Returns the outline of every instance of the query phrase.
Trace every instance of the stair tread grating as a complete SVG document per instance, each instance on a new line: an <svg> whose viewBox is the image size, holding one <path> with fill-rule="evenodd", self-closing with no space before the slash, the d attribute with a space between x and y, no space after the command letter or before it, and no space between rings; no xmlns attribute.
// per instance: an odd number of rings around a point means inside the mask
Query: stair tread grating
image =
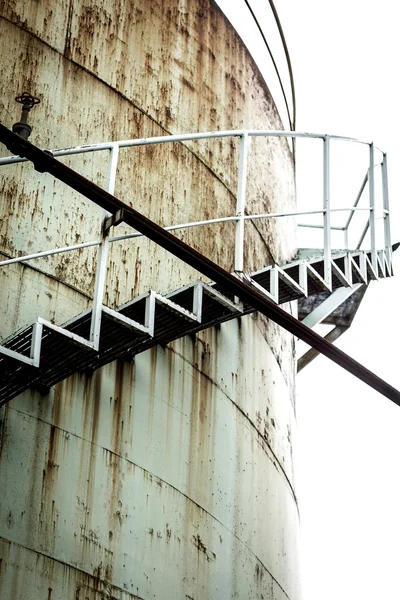
<svg viewBox="0 0 400 600"><path fill-rule="evenodd" d="M252 307L245 305L242 310L234 307L232 295L226 294L216 286L211 289L202 284L202 306L201 323L178 311L180 307L192 313L195 286L200 282L196 282L166 296L173 304L164 303L157 295L155 299L154 336L150 337L144 332L133 329L106 312L102 312L100 344L97 351L84 346L60 333L44 326L39 368L28 365L0 353L0 369L3 376L0 383L0 405L32 386L46 389L76 372L96 369L114 360L128 355L133 356L158 344L165 344L179 338L253 311ZM3 342L4 347L29 357L31 344L33 325L22 328ZM132 300L114 311L144 326L148 294ZM91 311L87 310L63 325L66 330L87 339L90 333ZM284 277L279 277L279 304L303 297L301 291L294 289ZM323 283L307 268L308 297L328 291ZM255 272L252 278L260 285L270 292L271 267ZM298 284L300 279L300 263L284 267L285 274ZM313 269L323 278L324 272L324 262L323 257L310 263ZM334 258L335 263L341 272L345 273L346 256ZM354 283L364 283L363 278L353 264L351 270ZM341 280L333 271L332 276L332 289L344 286ZM384 276L389 272L385 264L383 269L378 260L378 276ZM360 253L356 253L351 257L360 270L361 263ZM370 265L366 260L368 279L375 278ZM371 253L363 253L370 259ZM223 297L218 298L218 291Z"/></svg>

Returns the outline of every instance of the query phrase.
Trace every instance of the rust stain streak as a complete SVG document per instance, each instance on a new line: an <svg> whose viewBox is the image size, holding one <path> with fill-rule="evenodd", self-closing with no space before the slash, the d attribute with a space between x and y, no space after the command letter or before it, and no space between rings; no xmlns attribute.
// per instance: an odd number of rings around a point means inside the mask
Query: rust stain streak
<svg viewBox="0 0 400 600"><path fill-rule="evenodd" d="M93 574L85 571L80 568L75 564L71 564L65 561L56 558L39 550L27 547L16 542L7 540L4 538L0 538L13 545L23 550L27 550L37 555L55 563L62 565L86 577L93 578ZM113 587L120 592L126 593L126 590L117 586L116 587L113 583ZM134 600L145 600L142 598L137 596L133 596ZM104 582L106 584L105 580Z"/></svg>
<svg viewBox="0 0 400 600"><path fill-rule="evenodd" d="M88 68L82 65L74 59L68 57L61 53L54 47L32 31L28 30L5 17L0 16L0 18L25 32L53 51L61 56L64 56L71 64L80 69L101 83L107 88L113 91L113 93L122 99L127 102L156 125L167 135L173 135L172 131L168 129L159 121L134 102L122 92L103 79ZM219 181L232 196L232 198L236 198L236 191L232 191L222 177L210 167L202 157L184 143L179 143L184 147L201 163L211 172L215 179Z"/></svg>
<svg viewBox="0 0 400 600"><path fill-rule="evenodd" d="M214 514L207 510L186 494L157 475L148 471L143 467L119 455L118 458L122 459L140 469L152 480L153 477L170 489L180 494L192 505L201 510L201 511L209 516L230 534L242 545L248 550L251 555L257 559L258 563L262 565L262 566L279 587L284 594L289 598L284 589L283 588L270 571L262 562L259 558L251 549L235 532L230 529L214 515ZM151 531L150 534L153 535L155 531ZM112 454L111 450L109 454Z"/></svg>
<svg viewBox="0 0 400 600"><path fill-rule="evenodd" d="M168 344L168 349L178 355L184 362L188 363L191 367L208 380L230 401L246 420L253 430L254 429L257 435L257 443L263 448L264 452L266 446L273 458L269 457L269 458L277 470L282 473L290 490L297 509L298 514L300 515L297 497L294 488L279 459L271 447L269 442L264 437L262 433L258 429L254 422L243 410L226 392L217 382L211 379L207 373L202 372L198 365L192 364L189 359L170 346ZM279 470L277 467L279 464Z"/></svg>

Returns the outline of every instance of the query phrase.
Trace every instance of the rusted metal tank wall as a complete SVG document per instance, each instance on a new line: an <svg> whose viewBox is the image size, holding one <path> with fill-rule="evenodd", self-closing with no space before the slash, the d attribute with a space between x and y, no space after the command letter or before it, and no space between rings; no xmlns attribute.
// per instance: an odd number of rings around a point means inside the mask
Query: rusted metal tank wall
<svg viewBox="0 0 400 600"><path fill-rule="evenodd" d="M0 597L15 599L186 598L298 598L297 541L298 518L292 471L292 441L294 422L293 346L291 338L261 317L247 317L139 355L134 362L116 362L91 375L81 373L57 385L47 396L28 391L1 410L0 475L4 492L0 505ZM280 129L281 123L269 93L246 49L217 7L210 1L185 0L100 2L15 2L0 2L0 42L2 70L0 117L10 127L19 117L13 97L25 89L41 97L42 103L30 113L34 144L47 148L183 132L223 129ZM238 140L218 140L122 151L115 194L162 225L235 213L238 157ZM28 164L1 167L0 256L7 257L99 238L103 212ZM87 250L0 269L0 339L35 320L37 314L61 324L90 305L97 251ZM115 307L149 288L166 293L194 279L197 274L145 240L112 245L104 303ZM247 210L277 212L294 206L293 160L286 140L257 140L251 145ZM288 261L294 253L293 223L289 219L246 225L246 270ZM233 269L234 225L192 229L178 235L228 269ZM67 163L104 186L107 169L106 154L69 158Z"/></svg>

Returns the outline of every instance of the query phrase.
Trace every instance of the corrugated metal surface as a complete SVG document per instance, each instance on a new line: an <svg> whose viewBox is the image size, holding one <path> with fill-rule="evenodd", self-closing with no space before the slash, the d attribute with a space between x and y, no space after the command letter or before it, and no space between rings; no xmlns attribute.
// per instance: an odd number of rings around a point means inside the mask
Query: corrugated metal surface
<svg viewBox="0 0 400 600"><path fill-rule="evenodd" d="M0 596L12 600L84 600L150 598L254 598L265 599L299 598L297 558L298 513L293 489L292 458L294 373L292 338L261 318L248 317L144 353L130 362L114 362L91 375L76 375L55 386L47 396L26 392L1 411L0 474L4 492L0 507ZM1 119L9 126L20 117L12 98L26 88L43 100L31 114L32 138L41 147L60 147L99 141L222 128L280 128L280 121L267 89L242 43L214 5L206 0L106 2L28 3L18 0L0 4L0 47L2 59ZM116 194L161 224L232 214L235 205L238 145L228 140L122 152ZM99 210L27 164L1 170L0 254L9 256L98 238L103 214ZM87 308L93 285L95 250L80 253L0 270L1 339L33 321L37 314L60 324ZM196 279L198 275L143 239L111 248L105 301L112 308L151 288L164 293ZM252 144L248 185L250 211L281 211L294 205L293 163L286 141L256 141ZM293 226L287 221L247 226L246 267L250 272L269 264L272 255L277 262L287 262L293 255ZM223 225L186 232L185 240L231 269L234 226ZM71 166L103 185L106 172L106 155L68 159Z"/></svg>

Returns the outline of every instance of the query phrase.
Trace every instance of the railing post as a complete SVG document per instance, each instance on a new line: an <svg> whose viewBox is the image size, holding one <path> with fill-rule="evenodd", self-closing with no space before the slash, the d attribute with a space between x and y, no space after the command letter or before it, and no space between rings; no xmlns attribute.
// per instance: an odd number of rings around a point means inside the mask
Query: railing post
<svg viewBox="0 0 400 600"><path fill-rule="evenodd" d="M388 182L387 159L387 155L383 153L383 158L381 167L382 169L382 192L383 198L384 220L384 233L385 253L388 264L391 272L392 254L391 234L390 229L390 218L389 201Z"/></svg>
<svg viewBox="0 0 400 600"><path fill-rule="evenodd" d="M105 230L103 226L102 233L102 239L98 249L97 267L96 271L95 288L92 309L90 336L90 341L93 342L96 350L99 346L102 312L103 300L105 287L107 266L109 243L109 229ZM109 164L107 180L107 191L114 195L119 150L119 146L115 143L110 150ZM106 211L105 216L110 216Z"/></svg>
<svg viewBox="0 0 400 600"><path fill-rule="evenodd" d="M375 176L374 171L375 167L374 162L374 144L370 142L369 147L369 193L370 213L369 222L371 246L371 262L374 273L377 275L377 262L376 239L376 222L375 199Z"/></svg>
<svg viewBox="0 0 400 600"><path fill-rule="evenodd" d="M238 176L236 215L237 219L236 224L235 260L234 270L239 273L243 272L244 264L244 235L246 196L247 166L247 162L250 139L247 132L245 132L241 135L240 144L239 169Z"/></svg>
<svg viewBox="0 0 400 600"><path fill-rule="evenodd" d="M348 228L344 228L344 246L346 250L349 250L349 241Z"/></svg>
<svg viewBox="0 0 400 600"><path fill-rule="evenodd" d="M108 170L107 183L107 190L110 194L114 195L115 189L116 175L118 162L119 152L119 143L114 143L110 149L110 153Z"/></svg>
<svg viewBox="0 0 400 600"><path fill-rule="evenodd" d="M331 249L331 239L330 206L330 138L327 134L323 139L323 209L324 211L323 215L324 233L324 280L330 289L332 286Z"/></svg>

